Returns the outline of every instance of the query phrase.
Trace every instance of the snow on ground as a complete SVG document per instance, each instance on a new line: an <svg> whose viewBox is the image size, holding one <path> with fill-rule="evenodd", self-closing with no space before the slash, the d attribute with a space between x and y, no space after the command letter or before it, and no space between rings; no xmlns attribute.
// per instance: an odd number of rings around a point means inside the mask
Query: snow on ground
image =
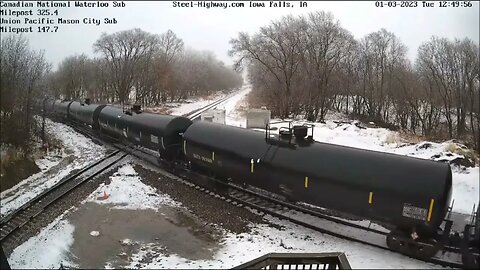
<svg viewBox="0 0 480 270"><path fill-rule="evenodd" d="M205 268L230 268L271 252L345 252L352 267L357 268L414 268L418 269L439 268L437 266L412 259L402 255L350 242L333 237L268 216L264 218L279 226L272 227L267 225L250 224L252 231L248 233L236 234L226 231L222 231L224 236L221 240L218 249L212 259L193 261L182 257L177 254L158 254L159 247L152 243L143 243L138 253L134 254L130 259L128 268L137 268L138 263L143 268L188 268L192 269ZM70 248L73 244L75 227L68 220L63 218L64 214L41 231L37 236L33 237L15 249L9 258L9 262L13 268L58 268L61 264L75 267L71 260ZM157 193L155 189L142 183L140 178L129 163L119 168L117 172L112 175L110 184L101 186L88 197L84 202L106 203L115 208L140 209L151 208L156 209L162 205L177 206L181 205L166 195ZM146 263L149 253L157 253L152 262ZM105 190L109 196L104 202L101 198ZM105 267L109 266L111 262L105 262Z"/></svg>
<svg viewBox="0 0 480 270"><path fill-rule="evenodd" d="M454 202L453 211L466 214L471 214L474 206L480 207L478 204L479 202L479 194L480 170L478 166L473 168L467 168L465 172L459 172L453 169L453 184L452 197L455 201Z"/></svg>
<svg viewBox="0 0 480 270"><path fill-rule="evenodd" d="M219 249L211 260L203 260L191 261L174 254L165 255L161 254L150 263L145 263L144 259L153 248L152 244L148 244L131 258L129 267L136 268L138 263L144 268L230 268L270 252L344 252L353 268L412 268L421 269L439 267L398 254L343 240L330 236L271 217L265 218L282 227L280 228L254 224L249 225L252 229L252 233L234 234L226 231ZM353 124L345 124L337 125L334 121L342 116L329 119L324 123L315 123L314 139L318 141L418 157L428 159L436 155L444 157L450 154L451 159L459 155L448 152L449 142L433 144L428 148L418 147L423 144L405 145L399 142L397 133L381 128L359 128ZM110 205L115 208L140 209L154 209L162 204L173 206L181 205L166 195L157 193L155 189L142 183L131 165L126 164L111 176L111 184L101 186L84 201ZM57 267L63 262L68 261L65 256L73 240L72 236L75 228L65 220L59 217L36 236L15 249L9 259L12 266L21 268L40 267ZM473 203L478 202L479 184L479 167L462 169L452 165L453 173L455 206L454 211L470 213ZM249 91L250 87L245 87L222 105L226 112L226 124L245 127L245 116L238 109ZM189 109L178 109L174 114L183 114L192 110L191 106ZM102 200L103 192L108 193L108 199ZM206 104L191 105L197 109ZM109 262L105 262L105 266L109 266Z"/></svg>
<svg viewBox="0 0 480 270"><path fill-rule="evenodd" d="M247 85L243 87L241 91L238 92L231 98L226 102L218 107L225 110L225 121L227 125L237 126L242 127L246 127L246 121L244 112L237 110L244 104L242 104L247 95L251 91L251 87Z"/></svg>
<svg viewBox="0 0 480 270"><path fill-rule="evenodd" d="M58 268L61 263L70 266L74 266L68 256L70 247L74 240L73 235L75 228L68 220L64 218L65 214L71 211L75 211L75 208L71 208L43 229L36 235L21 245L14 249L8 260L12 268ZM166 194L159 194L156 189L141 182L140 178L130 164L126 164L121 167L111 177L111 183L108 185L101 185L85 199L82 203L91 202L108 205L112 208L131 209L157 209L163 205L178 207L182 205ZM108 198L103 200L104 192L108 193Z"/></svg>
<svg viewBox="0 0 480 270"><path fill-rule="evenodd" d="M227 233L222 241L222 245L212 260L206 260L190 261L177 255L161 256L156 257L152 263L146 264L141 263L142 259L151 251L147 248L132 256L132 261L129 268L133 268L140 263L141 268L170 269L174 268L193 269L207 268L222 269L231 268L271 252L289 253L294 252L299 253L306 252L310 253L335 252L345 252L348 260L353 269L358 268L365 268L369 269L386 268L398 269L411 268L417 269L438 268L438 266L412 259L402 255L343 240L330 236L268 216L266 218L276 224L280 224L283 228L279 229L264 225L252 225L252 232L239 234Z"/></svg>
<svg viewBox="0 0 480 270"><path fill-rule="evenodd" d="M211 103L226 96L226 94L222 92L218 92L205 98L194 99L185 101L188 103L169 103L168 106L169 107L171 111L170 115L183 115L188 113L206 106Z"/></svg>
<svg viewBox="0 0 480 270"><path fill-rule="evenodd" d="M96 144L88 138L76 132L69 126L46 119L46 128L48 133L52 135L63 144L63 148L55 152L51 151L42 159L35 161L41 171L23 180L16 185L0 194L1 202L0 212L2 216L6 215L18 208L45 190L52 186L66 176L73 170L80 169L93 162L101 158L105 155L106 149Z"/></svg>
<svg viewBox="0 0 480 270"><path fill-rule="evenodd" d="M315 123L314 132L314 140L321 142L325 142L335 144L365 149L380 151L384 150L383 143L391 132L389 130L381 128L380 129L372 128L361 129L354 125L345 125L337 126L337 124L332 121L327 120L325 124L321 123Z"/></svg>
<svg viewBox="0 0 480 270"><path fill-rule="evenodd" d="M11 269L32 269L36 268L43 269L59 268L61 263L65 264L68 260L69 248L73 243L74 239L73 238L74 226L69 223L68 221L63 219L63 214L46 227L36 236L32 237L14 250L8 259Z"/></svg>
<svg viewBox="0 0 480 270"><path fill-rule="evenodd" d="M114 208L131 209L157 209L161 205L167 205L175 207L181 206L167 195L157 193L155 188L142 183L138 175L130 164L126 164L118 169L119 170L110 177L111 183L108 185L101 184L83 203L91 201L101 204L106 204L110 205ZM103 198L106 192L108 197L105 201Z"/></svg>

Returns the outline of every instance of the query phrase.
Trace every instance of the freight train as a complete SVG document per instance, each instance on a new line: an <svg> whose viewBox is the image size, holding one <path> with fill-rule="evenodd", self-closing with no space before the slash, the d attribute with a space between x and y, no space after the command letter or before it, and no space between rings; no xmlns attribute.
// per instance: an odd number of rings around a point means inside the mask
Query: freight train
<svg viewBox="0 0 480 270"><path fill-rule="evenodd" d="M433 161L324 143L315 142L308 134L309 126L295 126L281 130L278 137L260 132L202 121L193 121L182 116L161 115L142 112L139 107L125 109L111 106L72 101L65 102L55 101L52 105L55 115L87 126L102 134L106 134L157 151L163 161L174 161L196 170L209 173L219 179L241 183L281 195L290 200L302 202L379 222L391 230L386 240L389 247L402 253L421 258L432 257L448 240L452 223L445 218L450 205L452 189L452 174L449 164ZM471 243L478 243L478 224L469 235L467 251ZM474 261L478 266L478 256Z"/></svg>

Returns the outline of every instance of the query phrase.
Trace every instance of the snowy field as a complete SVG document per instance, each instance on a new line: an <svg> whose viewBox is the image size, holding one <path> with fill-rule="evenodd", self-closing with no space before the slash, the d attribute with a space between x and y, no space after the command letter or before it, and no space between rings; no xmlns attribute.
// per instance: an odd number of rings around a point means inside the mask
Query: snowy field
<svg viewBox="0 0 480 270"><path fill-rule="evenodd" d="M58 182L73 170L82 168L96 160L101 159L105 154L106 149L103 147L94 143L88 138L74 131L71 127L46 119L46 129L48 133L52 135L63 144L61 150L48 152L43 158L35 161L41 171L25 179L9 189L4 191L0 194L1 204L0 211L2 216L7 215Z"/></svg>
<svg viewBox="0 0 480 270"><path fill-rule="evenodd" d="M272 227L264 225L250 224L251 233L236 234L223 230L219 247L212 259L191 260L176 254L167 254L159 253L155 243L147 242L137 242L142 247L129 258L129 268L188 268L192 269L203 268L230 268L270 252L344 252L353 268L396 268L433 269L439 266L426 263L394 253L339 239L323 234L271 217L265 217L279 226ZM436 155L445 158L454 158L459 155L448 151L452 142L430 143L429 147L420 147L426 143L409 144L402 141L399 134L382 128L359 128L353 124L345 124L337 125L334 121L343 116L330 114L326 123L315 123L314 139L318 141L429 159ZM69 255L74 244L75 225L66 217L68 211L45 228L37 235L15 249L8 259L13 268L58 268L60 264L76 266ZM111 184L101 186L81 204L92 203L106 206L112 209L147 209L161 212L163 207L184 207L167 195L158 193L154 188L142 183L140 177L129 164L121 167L111 176ZM453 194L455 201L454 211L469 214L474 203L479 203L479 167L477 167L463 169L453 165ZM245 98L250 90L247 86L217 108L226 110L226 124L245 128ZM68 127L60 124L53 124L49 125L57 130L63 139L74 138L71 147L78 148L80 153L89 140L81 141L81 135L73 135ZM27 181L7 191L10 195L23 192L21 186L27 187L34 180ZM83 237L101 237L105 232L92 227L91 234ZM179 109L173 114L182 115L190 109L205 106L189 104L189 109ZM90 154L91 159L104 149L98 149ZM107 260L103 263L105 267L113 267L112 262ZM105 200L99 200L105 192L109 197ZM153 253L159 255L150 260L146 260ZM133 240L127 239L116 239L121 242ZM2 192L2 214L4 197ZM77 209L69 209L70 213Z"/></svg>

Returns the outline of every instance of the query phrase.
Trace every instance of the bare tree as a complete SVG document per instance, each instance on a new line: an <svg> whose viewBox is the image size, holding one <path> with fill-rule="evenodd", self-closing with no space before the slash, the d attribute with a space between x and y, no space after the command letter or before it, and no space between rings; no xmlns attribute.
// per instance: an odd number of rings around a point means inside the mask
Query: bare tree
<svg viewBox="0 0 480 270"><path fill-rule="evenodd" d="M306 118L311 121L315 120L319 117L322 122L333 100L333 97L338 90L333 84L333 80L342 60L346 58L355 45L354 37L340 26L339 22L335 21L331 13L321 12L309 13L306 23L303 42L305 50L303 54L303 62L305 74L309 83L307 88L308 93L306 102Z"/></svg>
<svg viewBox="0 0 480 270"><path fill-rule="evenodd" d="M167 32L160 35L159 40L159 53L155 57L155 62L154 67L157 78L158 84L158 88L161 101L164 102L167 100L167 95L170 95L172 101L175 97L175 91L173 87L169 84L172 74L172 66L184 49L184 42L179 38L176 35L172 30L168 30Z"/></svg>
<svg viewBox="0 0 480 270"><path fill-rule="evenodd" d="M129 30L118 32L108 35L103 33L99 40L95 41L94 48L95 52L101 52L105 58L111 73L113 86L120 102L124 103L127 99L135 83L136 76L138 75L139 66L142 61L147 61L152 58L153 54L158 48L158 37L154 35L136 28L136 29Z"/></svg>
<svg viewBox="0 0 480 270"><path fill-rule="evenodd" d="M94 63L84 54L66 57L60 64L57 71L57 86L59 86L59 96L65 99L74 99L93 98L94 93L93 92L96 87L93 86L95 73L94 72Z"/></svg>
<svg viewBox="0 0 480 270"><path fill-rule="evenodd" d="M417 60L414 66L406 58L407 48L395 34L384 29L369 34L357 41L333 19L332 14L324 12L315 12L304 16L295 17L289 16L261 28L259 32L250 36L245 33L240 33L237 38L231 40L230 56L235 56L237 67L248 67L253 90L261 104L269 106L273 114L282 117L304 115L310 121L323 120L328 110L334 109L368 121L374 121L383 126L402 129L414 133L420 132L430 138L442 138L444 134L448 134L448 138L462 139L480 150L479 94L480 90L478 58L478 45L468 39L451 41L447 39L435 37L419 47Z"/></svg>
<svg viewBox="0 0 480 270"><path fill-rule="evenodd" d="M43 51L38 52L30 50L28 42L24 36L20 35L11 35L2 37L0 53L0 71L1 115L0 119L1 133L1 142L11 144L22 148L24 154L28 152L30 144L32 120L33 112L32 110L35 100L42 97L42 92L45 91L44 80L45 75L50 71L50 65L45 60Z"/></svg>
<svg viewBox="0 0 480 270"><path fill-rule="evenodd" d="M264 66L269 75L275 78L275 85L272 89L278 98L277 107L281 116L285 118L288 117L291 106L293 87L292 83L300 65L301 61L302 41L301 37L304 30L305 25L300 21L291 16L287 16L278 21L274 21L269 25L265 27L261 27L259 33L251 38L246 33L240 33L238 38L230 41L232 48L229 52L231 56L237 56L236 67L240 66L246 61L251 64L255 64Z"/></svg>

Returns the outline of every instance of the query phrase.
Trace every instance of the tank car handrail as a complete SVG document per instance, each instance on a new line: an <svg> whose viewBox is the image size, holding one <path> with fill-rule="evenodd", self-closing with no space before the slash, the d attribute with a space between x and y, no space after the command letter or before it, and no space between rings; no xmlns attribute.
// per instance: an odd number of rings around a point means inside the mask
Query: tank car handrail
<svg viewBox="0 0 480 270"><path fill-rule="evenodd" d="M287 140L281 140L280 138L281 136L280 131L283 129L288 129L289 135L290 137L288 141L288 144L293 145L296 143L292 142L292 138L294 133L293 131L295 127L293 124L294 120L280 120L278 121L270 122L266 124L265 129L265 137L266 141L270 143L274 143L275 141L284 142ZM287 123L289 124L288 128L286 127L280 127L279 129L279 133L278 137L272 139L270 136L270 126L273 124L279 124L281 123ZM313 124L304 123L300 126L305 126L311 130L311 134L310 135L306 137L308 141L313 141L314 129L315 125ZM278 144L281 145L283 144Z"/></svg>

